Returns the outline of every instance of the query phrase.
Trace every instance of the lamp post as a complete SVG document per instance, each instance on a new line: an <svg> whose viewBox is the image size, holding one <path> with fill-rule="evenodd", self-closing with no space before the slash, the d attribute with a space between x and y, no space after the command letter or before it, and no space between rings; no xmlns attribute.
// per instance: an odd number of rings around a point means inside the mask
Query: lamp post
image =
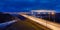
<svg viewBox="0 0 60 30"><path fill-rule="evenodd" d="M49 19L50 21L50 12L48 13Z"/></svg>
<svg viewBox="0 0 60 30"><path fill-rule="evenodd" d="M55 14L56 13L52 12L52 16L54 17L54 23L55 21Z"/></svg>

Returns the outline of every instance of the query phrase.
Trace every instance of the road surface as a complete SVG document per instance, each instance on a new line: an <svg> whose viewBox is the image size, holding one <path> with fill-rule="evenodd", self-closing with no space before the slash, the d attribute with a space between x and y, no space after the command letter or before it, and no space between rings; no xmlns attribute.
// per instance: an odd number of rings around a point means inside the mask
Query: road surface
<svg viewBox="0 0 60 30"><path fill-rule="evenodd" d="M60 24L54 23L49 21L43 20L45 19L40 19L35 17L26 15L24 14L19 14L21 15L29 19L30 19L35 22L47 27L53 30L60 30Z"/></svg>
<svg viewBox="0 0 60 30"><path fill-rule="evenodd" d="M27 21L23 21L19 19L16 18L18 21L14 24L7 28L6 30L45 30L40 27L35 26L37 25L31 23ZM29 19L24 19L27 20Z"/></svg>

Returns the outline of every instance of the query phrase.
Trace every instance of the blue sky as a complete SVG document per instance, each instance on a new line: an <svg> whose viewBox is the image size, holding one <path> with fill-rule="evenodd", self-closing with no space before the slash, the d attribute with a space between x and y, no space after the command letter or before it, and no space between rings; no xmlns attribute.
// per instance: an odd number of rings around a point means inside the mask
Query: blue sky
<svg viewBox="0 0 60 30"><path fill-rule="evenodd" d="M54 10L58 12L60 12L60 0L0 0L0 11L3 12L16 12L27 11L40 9L44 9L47 10L45 9L50 10Z"/></svg>

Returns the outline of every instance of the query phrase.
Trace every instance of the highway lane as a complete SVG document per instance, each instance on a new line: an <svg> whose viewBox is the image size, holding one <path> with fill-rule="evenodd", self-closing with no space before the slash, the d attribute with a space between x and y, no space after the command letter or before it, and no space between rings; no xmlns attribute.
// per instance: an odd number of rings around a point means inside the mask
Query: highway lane
<svg viewBox="0 0 60 30"><path fill-rule="evenodd" d="M23 21L17 18L15 19L19 20L14 24L7 28L6 30L45 30L43 29L38 27L34 24L33 24L29 21L30 22L26 21ZM29 19L24 19L27 20Z"/></svg>
<svg viewBox="0 0 60 30"><path fill-rule="evenodd" d="M54 23L49 21L43 20L45 19L40 19L35 17L26 15L24 14L19 14L27 18L33 20L31 21L35 21L35 22L47 27L53 30L60 30L60 24Z"/></svg>

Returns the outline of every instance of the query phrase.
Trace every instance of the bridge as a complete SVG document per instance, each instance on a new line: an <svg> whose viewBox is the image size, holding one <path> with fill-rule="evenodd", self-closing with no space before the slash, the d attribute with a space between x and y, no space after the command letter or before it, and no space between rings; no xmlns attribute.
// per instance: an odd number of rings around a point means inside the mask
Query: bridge
<svg viewBox="0 0 60 30"><path fill-rule="evenodd" d="M47 21L43 19L37 18L32 16L24 15L23 14L21 15L27 18L32 20L30 21L33 21L44 26L53 30L59 30L60 28L60 24L55 23L48 21Z"/></svg>
<svg viewBox="0 0 60 30"><path fill-rule="evenodd" d="M37 18L35 16L30 16L26 14L18 14L24 18L26 19L22 20L21 19L17 17L16 19L18 23L13 25L10 27L8 29L12 27L15 28L15 26L19 26L21 29L24 26L24 27L27 27L25 28L27 30L27 28L29 29L32 30L33 27L33 30L60 30L60 24L54 22L48 21L40 18ZM17 27L17 29L20 29ZM19 25L19 24L21 24ZM10 14L11 14L11 13ZM13 14L13 13L12 14ZM23 25L22 25L23 24ZM13 26L14 26L14 27ZM21 26L22 26L22 27ZM29 27L30 27L30 28Z"/></svg>

